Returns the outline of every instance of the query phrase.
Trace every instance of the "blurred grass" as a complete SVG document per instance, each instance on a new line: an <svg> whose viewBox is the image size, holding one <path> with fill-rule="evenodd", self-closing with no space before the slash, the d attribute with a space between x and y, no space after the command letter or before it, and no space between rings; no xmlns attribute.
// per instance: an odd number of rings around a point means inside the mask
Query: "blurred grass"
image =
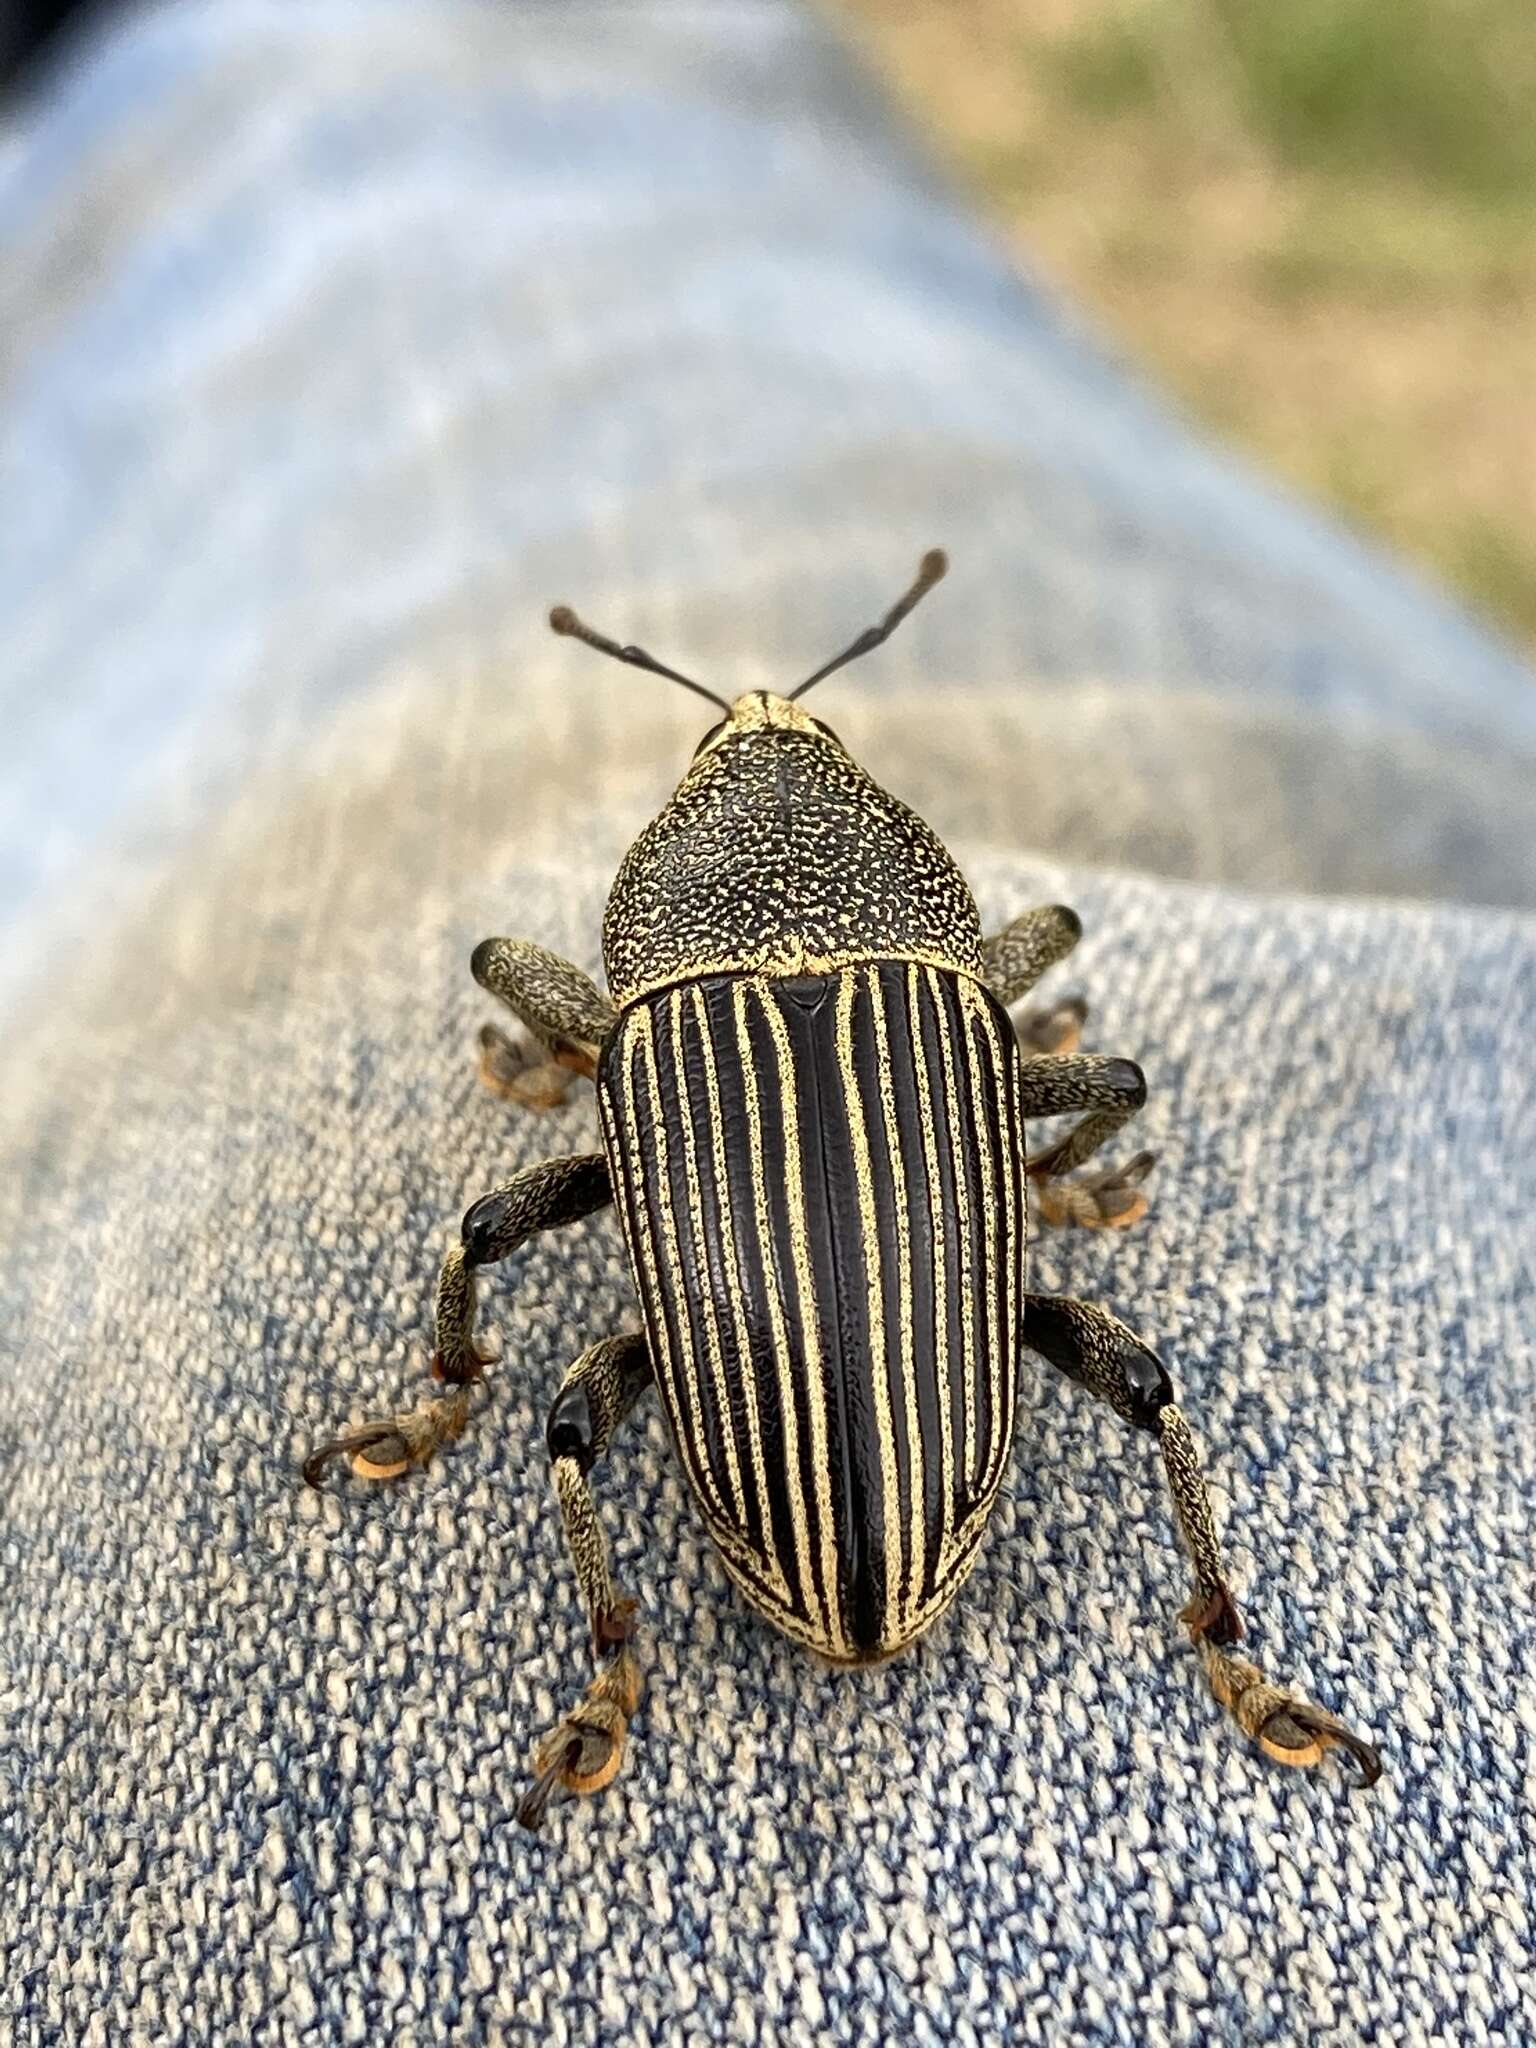
<svg viewBox="0 0 1536 2048"><path fill-rule="evenodd" d="M834 0L834 5L953 162L1017 233L1022 253L1089 308L1207 421L1358 524L1397 544L1536 650L1536 66L1535 0L989 0Z"/></svg>
<svg viewBox="0 0 1536 2048"><path fill-rule="evenodd" d="M1389 172L1478 198L1530 193L1536 174L1536 144L1528 117L1532 39L1523 0L1285 0L1279 7L1246 0L1202 0L1200 5L1144 0L1137 6L1111 6L1058 44L1054 56L1081 104L1099 113L1154 109L1167 86L1184 98L1203 68L1224 70L1225 116L1245 120L1280 160L1297 170L1326 169L1353 175Z"/></svg>

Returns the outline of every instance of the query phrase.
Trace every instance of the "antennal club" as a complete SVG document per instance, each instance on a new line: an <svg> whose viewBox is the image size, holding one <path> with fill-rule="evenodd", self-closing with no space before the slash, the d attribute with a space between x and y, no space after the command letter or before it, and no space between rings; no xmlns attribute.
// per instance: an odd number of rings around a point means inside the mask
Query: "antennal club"
<svg viewBox="0 0 1536 2048"><path fill-rule="evenodd" d="M622 645L585 625L570 607L558 604L550 611L548 624L557 635L576 638L600 652L624 663L670 679L709 701L729 716L731 707L714 692L661 663L637 645Z"/></svg>
<svg viewBox="0 0 1536 2048"><path fill-rule="evenodd" d="M948 568L947 556L941 548L933 548L923 555L917 578L909 589L878 624L863 631L846 650L828 663L790 693L791 702L837 670L881 645L935 584L943 578Z"/></svg>

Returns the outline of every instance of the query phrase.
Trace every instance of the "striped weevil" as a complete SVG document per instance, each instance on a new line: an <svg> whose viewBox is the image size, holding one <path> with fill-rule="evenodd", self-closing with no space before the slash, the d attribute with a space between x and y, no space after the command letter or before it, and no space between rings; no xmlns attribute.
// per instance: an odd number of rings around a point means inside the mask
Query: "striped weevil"
<svg viewBox="0 0 1536 2048"><path fill-rule="evenodd" d="M899 603L788 696L753 690L729 702L632 645L619 646L558 606L551 628L707 697L720 711L667 805L626 854L607 902L601 940L609 996L579 969L528 941L491 937L473 950L472 975L523 1024L544 1056L535 1061L491 1026L482 1035L483 1077L528 1104L558 1100L572 1072L595 1080L603 1149L529 1167L469 1207L436 1287L434 1375L447 1392L323 1445L304 1466L311 1484L338 1454L370 1480L396 1477L462 1432L489 1355L475 1340L475 1275L540 1233L616 1205L643 1327L596 1343L572 1364L548 1417L547 1441L558 1508L588 1619L597 1674L581 1701L536 1747L520 1820L537 1828L555 1791L596 1792L614 1777L643 1683L633 1647L635 1605L616 1588L588 1481L638 1395L653 1383L694 1500L729 1577L767 1621L833 1665L866 1666L908 1647L945 1611L973 1565L1010 1458L1021 1346L1053 1365L1157 1441L1195 1592L1182 1612L1216 1698L1273 1759L1308 1766L1338 1744L1374 1783L1380 1757L1330 1712L1272 1684L1231 1650L1242 1634L1191 1432L1158 1355L1101 1308L1026 1292L1027 1189L1047 1222L1121 1228L1140 1219L1150 1153L1089 1176L1078 1171L1145 1103L1138 1065L1075 1050L1083 1006L1067 1002L1011 1022L1009 1011L1080 938L1080 919L1061 905L1033 909L986 938L969 887L933 830L862 771L829 727L800 707L806 690L881 644L946 571L935 549ZM1079 1119L1042 1152L1025 1152L1030 1118Z"/></svg>

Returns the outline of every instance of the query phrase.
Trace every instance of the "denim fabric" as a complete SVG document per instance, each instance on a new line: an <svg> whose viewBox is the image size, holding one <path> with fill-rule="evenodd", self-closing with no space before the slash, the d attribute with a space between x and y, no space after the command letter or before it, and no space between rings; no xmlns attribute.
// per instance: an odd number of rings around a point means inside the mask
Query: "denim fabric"
<svg viewBox="0 0 1536 2048"><path fill-rule="evenodd" d="M6 1057L0 1075L0 2043L707 2042L1523 2043L1536 2036L1532 1213L1536 1213L1536 696L1526 669L1443 605L1185 435L938 193L815 21L782 6L225 5L151 13L81 56L0 146L0 688ZM1380 1741L1388 1774L1370 1795L1264 1763L1220 1717L1174 1617L1188 1592L1153 1454L1083 1393L1031 1363L1015 1467L975 1578L917 1652L857 1677L825 1673L746 1614L706 1544L649 1400L597 1481L621 1581L641 1599L649 1686L623 1777L531 1841L512 1824L529 1745L585 1682L583 1630L546 1480L540 1421L568 1360L636 1315L611 1216L533 1244L490 1287L507 1358L466 1441L396 1488L302 1490L295 1464L314 1440L420 1390L436 1261L463 1204L522 1163L596 1142L591 1099L520 1117L477 1086L469 947L489 931L523 932L592 966L606 881L702 729L693 700L544 633L551 598L727 688L795 679L890 601L930 540L952 547L954 574L879 656L825 685L818 706L870 768L953 837L993 924L1035 899L1075 900L1089 937L1051 986L1090 994L1092 1045L1142 1059L1153 1097L1132 1138L1160 1151L1151 1217L1125 1237L1045 1236L1033 1284L1105 1302L1160 1346L1202 1442L1256 1659Z"/></svg>

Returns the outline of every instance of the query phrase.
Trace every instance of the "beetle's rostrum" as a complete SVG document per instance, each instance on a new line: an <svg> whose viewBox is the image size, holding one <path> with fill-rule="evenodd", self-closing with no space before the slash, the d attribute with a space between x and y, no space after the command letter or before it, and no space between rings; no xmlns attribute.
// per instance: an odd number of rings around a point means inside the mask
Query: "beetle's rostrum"
<svg viewBox="0 0 1536 2048"><path fill-rule="evenodd" d="M847 662L879 645L946 570L936 549L892 610L788 695L753 690L731 701L555 608L553 629L704 695L724 712L620 867L602 920L607 996L579 969L526 940L488 939L474 950L472 973L532 1034L536 1056L489 1025L482 1033L482 1075L496 1091L533 1108L561 1099L574 1073L595 1080L603 1149L527 1168L469 1207L437 1282L433 1371L448 1391L324 1446L304 1466L312 1482L337 1454L368 1478L396 1477L463 1431L490 1355L475 1337L475 1276L534 1235L615 1203L638 1298L639 1329L595 1343L573 1364L549 1414L547 1441L560 1517L586 1610L597 1674L580 1703L537 1746L520 1818L537 1827L556 1791L593 1792L613 1779L641 1689L632 1603L615 1588L589 1479L639 1394L653 1384L694 1502L732 1580L769 1623L833 1664L868 1665L907 1648L945 1612L972 1568L1012 1455L1020 1352L1029 1348L1157 1441L1195 1591L1182 1612L1216 1698L1272 1758L1305 1765L1342 1746L1372 1783L1380 1757L1340 1721L1229 1653L1242 1634L1191 1432L1161 1359L1105 1310L1027 1291L1030 1190L1044 1223L1125 1229L1143 1217L1151 1153L1085 1174L1087 1163L1144 1106L1145 1082L1135 1062L1076 1050L1085 1007L1076 999L1012 1020L1008 1012L1082 935L1076 914L1060 905L1031 910L988 939L963 876L934 831L858 766L830 728L794 701ZM1032 1118L1077 1119L1042 1151L1027 1150Z"/></svg>

